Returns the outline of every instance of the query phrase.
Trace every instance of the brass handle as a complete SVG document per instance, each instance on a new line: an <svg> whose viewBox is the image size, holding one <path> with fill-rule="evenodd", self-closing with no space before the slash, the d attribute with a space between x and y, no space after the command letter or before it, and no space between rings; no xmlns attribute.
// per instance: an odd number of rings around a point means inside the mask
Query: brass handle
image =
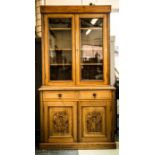
<svg viewBox="0 0 155 155"><path fill-rule="evenodd" d="M62 94L58 94L58 97L61 98L62 96Z"/></svg>
<svg viewBox="0 0 155 155"><path fill-rule="evenodd" d="M95 93L93 93L93 97L96 98L97 94Z"/></svg>

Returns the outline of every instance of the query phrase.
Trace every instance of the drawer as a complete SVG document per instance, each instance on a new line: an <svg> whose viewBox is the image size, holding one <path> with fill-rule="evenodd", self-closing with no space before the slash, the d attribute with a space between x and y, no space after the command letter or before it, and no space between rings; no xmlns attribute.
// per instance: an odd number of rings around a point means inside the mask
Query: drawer
<svg viewBox="0 0 155 155"><path fill-rule="evenodd" d="M75 99L76 97L76 92L72 91L46 91L48 92L44 92L43 96L44 100L55 99Z"/></svg>
<svg viewBox="0 0 155 155"><path fill-rule="evenodd" d="M112 99L112 92L110 91L80 91L79 94L79 99Z"/></svg>

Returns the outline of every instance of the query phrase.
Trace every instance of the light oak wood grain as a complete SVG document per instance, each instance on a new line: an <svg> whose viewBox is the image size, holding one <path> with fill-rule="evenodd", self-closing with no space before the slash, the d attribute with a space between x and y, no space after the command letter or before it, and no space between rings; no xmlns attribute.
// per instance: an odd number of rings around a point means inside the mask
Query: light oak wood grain
<svg viewBox="0 0 155 155"><path fill-rule="evenodd" d="M41 6L40 10L42 14L46 14L48 13L52 14L61 13L92 13L90 14L97 13L110 13L111 11L111 6L109 5L105 5L103 6Z"/></svg>
<svg viewBox="0 0 155 155"><path fill-rule="evenodd" d="M115 149L116 147L116 143L114 142L95 142L97 143L93 142L95 143L81 142L83 143L54 143L56 144L48 143L40 143L40 149L51 149L56 150L54 149L59 150L69 150L67 149L75 150L80 149L84 150L91 149Z"/></svg>
<svg viewBox="0 0 155 155"><path fill-rule="evenodd" d="M117 147L114 141L115 119L115 87L110 86L110 48L109 44L110 40L110 25L109 20L110 16L111 6L41 6L42 20L42 85L39 90L40 92L40 117L41 129L40 148L43 149L111 149ZM102 30L103 42L103 57L104 59L102 64L90 64L93 65L103 65L103 80L81 80L81 64L85 65L80 62L81 53L80 48L80 35L81 29L86 30L89 28L80 28L80 18L103 18L103 27L99 28L93 27L93 30ZM55 31L60 30L71 31L72 38L71 45L71 49L67 47L63 49L65 52L72 51L72 80L50 80L50 65L57 65L61 66L61 63L57 64L51 64L49 60L49 51L56 50L49 46L49 30ZM71 28L55 28L49 27L48 22L49 18L71 18L72 22ZM97 123L94 123L96 119ZM66 66L70 64L66 64Z"/></svg>

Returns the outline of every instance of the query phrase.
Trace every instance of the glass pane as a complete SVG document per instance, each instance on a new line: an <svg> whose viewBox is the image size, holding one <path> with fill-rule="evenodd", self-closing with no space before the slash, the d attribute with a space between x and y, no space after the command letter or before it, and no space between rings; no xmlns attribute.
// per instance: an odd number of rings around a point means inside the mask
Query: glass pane
<svg viewBox="0 0 155 155"><path fill-rule="evenodd" d="M53 80L67 80L71 79L72 72L71 67L72 66L57 66L51 65L50 68L50 79Z"/></svg>
<svg viewBox="0 0 155 155"><path fill-rule="evenodd" d="M49 35L50 33L49 38L49 48L52 49L64 50L69 49L71 50L71 46L72 48L71 43L72 43L71 40L72 39L71 36L71 30L50 30Z"/></svg>
<svg viewBox="0 0 155 155"><path fill-rule="evenodd" d="M71 18L50 18L49 21L49 53L50 71L50 80L72 80L72 41L71 22Z"/></svg>
<svg viewBox="0 0 155 155"><path fill-rule="evenodd" d="M70 64L70 66L72 62L71 51L69 50L51 50L50 53L50 62L51 66L53 64Z"/></svg>
<svg viewBox="0 0 155 155"><path fill-rule="evenodd" d="M103 80L103 31L102 27L103 23L103 19L91 18L87 19L83 18L80 23L81 23L80 31L81 33L80 39L81 57L81 80Z"/></svg>
<svg viewBox="0 0 155 155"><path fill-rule="evenodd" d="M71 19L69 18L50 18L49 21L49 27L58 28L71 28Z"/></svg>
<svg viewBox="0 0 155 155"><path fill-rule="evenodd" d="M102 27L103 25L103 19L101 18L84 18L82 19L81 20L81 26L82 28L89 27Z"/></svg>
<svg viewBox="0 0 155 155"><path fill-rule="evenodd" d="M81 66L82 78L84 80L102 80L103 78L103 67L100 65L83 65Z"/></svg>
<svg viewBox="0 0 155 155"><path fill-rule="evenodd" d="M103 54L102 47L97 46L83 45L82 49L81 50L81 63L100 63L100 65L102 65L101 63L103 63Z"/></svg>

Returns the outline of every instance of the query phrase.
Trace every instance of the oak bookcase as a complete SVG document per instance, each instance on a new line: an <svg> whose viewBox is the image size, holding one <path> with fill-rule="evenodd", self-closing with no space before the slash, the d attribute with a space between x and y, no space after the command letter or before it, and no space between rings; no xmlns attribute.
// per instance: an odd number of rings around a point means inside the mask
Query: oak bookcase
<svg viewBox="0 0 155 155"><path fill-rule="evenodd" d="M40 148L53 149L98 149L115 148L114 136L115 120L115 88L110 85L110 48L109 19L111 8L111 6L41 6L42 22L42 85L40 89L40 105L41 131Z"/></svg>

